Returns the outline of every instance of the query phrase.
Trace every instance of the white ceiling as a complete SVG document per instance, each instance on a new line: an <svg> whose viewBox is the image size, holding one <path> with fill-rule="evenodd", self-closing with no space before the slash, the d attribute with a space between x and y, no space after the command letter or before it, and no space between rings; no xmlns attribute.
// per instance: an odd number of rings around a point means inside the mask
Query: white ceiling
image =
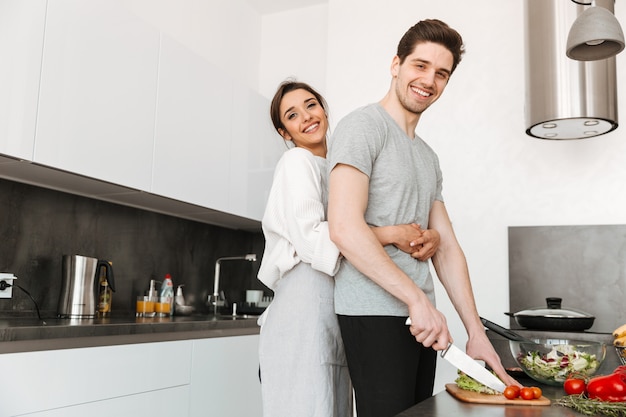
<svg viewBox="0 0 626 417"><path fill-rule="evenodd" d="M262 14L266 14L301 8L316 5L328 3L328 0L245 0Z"/></svg>

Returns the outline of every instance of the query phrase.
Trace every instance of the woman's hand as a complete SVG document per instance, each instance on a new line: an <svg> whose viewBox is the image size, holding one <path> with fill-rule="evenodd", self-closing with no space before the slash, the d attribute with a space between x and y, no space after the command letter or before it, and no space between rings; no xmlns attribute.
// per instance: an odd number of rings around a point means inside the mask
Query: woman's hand
<svg viewBox="0 0 626 417"><path fill-rule="evenodd" d="M421 261L426 261L432 257L436 252L439 247L440 241L440 235L438 231L434 229L427 229L421 232L421 236L415 241L411 242L411 244L414 249L411 253L412 257L417 259Z"/></svg>
<svg viewBox="0 0 626 417"><path fill-rule="evenodd" d="M411 255L412 257L421 261L426 261L434 255L439 247L440 237L439 233L433 229L422 230L419 224L411 223L413 224L403 224L388 226L373 227L372 229L378 240L383 246L391 244L395 246L402 251Z"/></svg>

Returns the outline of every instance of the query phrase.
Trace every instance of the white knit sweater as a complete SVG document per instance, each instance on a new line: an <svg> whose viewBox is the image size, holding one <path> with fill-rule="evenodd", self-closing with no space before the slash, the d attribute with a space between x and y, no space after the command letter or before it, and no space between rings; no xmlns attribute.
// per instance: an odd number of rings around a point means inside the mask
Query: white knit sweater
<svg viewBox="0 0 626 417"><path fill-rule="evenodd" d="M332 276L338 271L340 255L339 250L330 239L326 217L327 195L327 170L326 159L316 156L302 148L294 148L285 152L276 166L272 185L262 222L262 226L266 241L265 248L258 276L259 280L271 289L282 276L300 262L309 263L315 269Z"/></svg>

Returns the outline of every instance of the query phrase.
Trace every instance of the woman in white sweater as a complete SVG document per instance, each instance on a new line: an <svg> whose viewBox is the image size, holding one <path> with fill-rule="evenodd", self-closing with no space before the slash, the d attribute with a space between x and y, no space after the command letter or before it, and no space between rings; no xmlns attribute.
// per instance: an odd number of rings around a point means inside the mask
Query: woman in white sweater
<svg viewBox="0 0 626 417"><path fill-rule="evenodd" d="M295 145L282 156L276 167L273 181L262 223L266 244L258 278L274 292L274 300L259 320L261 330L259 354L264 417L347 417L352 415L352 391L341 337L334 309L334 275L340 265L340 253L329 237L326 219L327 195L326 137L328 129L327 106L323 97L307 84L294 81L286 81L280 85L271 103L270 113L274 126L284 140ZM439 234L431 230L422 231L418 225L398 225L375 228L375 233L383 245L391 244L423 261L430 258L438 246Z"/></svg>

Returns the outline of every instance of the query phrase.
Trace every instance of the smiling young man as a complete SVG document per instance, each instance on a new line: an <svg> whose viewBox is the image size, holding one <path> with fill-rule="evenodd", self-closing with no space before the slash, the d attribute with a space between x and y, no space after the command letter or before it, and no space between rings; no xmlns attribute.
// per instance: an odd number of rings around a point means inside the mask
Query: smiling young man
<svg viewBox="0 0 626 417"><path fill-rule="evenodd" d="M392 416L432 395L437 351L445 349L452 340L444 315L436 309L433 284L428 262L419 261L389 245L382 247L369 227L414 222L439 231L441 241L432 263L468 333L467 353L475 358L484 360L507 385L516 383L504 370L498 356L487 338L476 309L465 257L456 239L442 198L442 176L437 155L415 132L421 114L441 96L464 51L461 35L440 20L424 20L411 27L400 41L391 65L391 84L388 92L380 102L357 109L339 123L331 140L328 155L330 170L328 219L331 237L345 257L335 279L335 310L338 316L356 398L358 417L383 417ZM411 326L404 325L407 317L411 317Z"/></svg>

